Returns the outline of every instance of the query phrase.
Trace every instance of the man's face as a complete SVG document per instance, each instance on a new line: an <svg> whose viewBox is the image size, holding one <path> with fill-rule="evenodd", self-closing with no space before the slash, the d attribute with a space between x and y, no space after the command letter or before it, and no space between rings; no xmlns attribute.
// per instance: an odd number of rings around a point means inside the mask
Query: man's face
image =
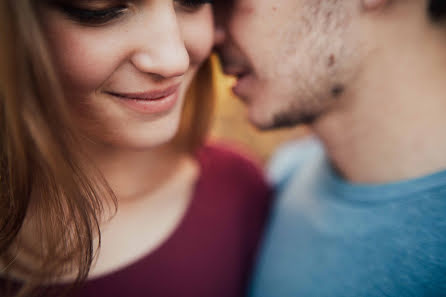
<svg viewBox="0 0 446 297"><path fill-rule="evenodd" d="M237 76L237 82L232 91L248 105L250 120L258 127L264 129L301 123L309 123L316 119L341 97L346 90L349 81L358 69L358 34L351 31L355 26L353 22L360 12L359 1L344 0L216 0L215 7L217 24L221 40L217 41L217 49L220 55L225 73Z"/></svg>

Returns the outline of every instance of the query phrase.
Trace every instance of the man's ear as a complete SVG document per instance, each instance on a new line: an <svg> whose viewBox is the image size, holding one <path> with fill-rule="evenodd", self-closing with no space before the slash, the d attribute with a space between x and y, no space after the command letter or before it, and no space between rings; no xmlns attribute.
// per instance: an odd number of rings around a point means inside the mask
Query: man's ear
<svg viewBox="0 0 446 297"><path fill-rule="evenodd" d="M361 0L363 8L366 10L372 10L383 7L383 6L387 4L390 0Z"/></svg>

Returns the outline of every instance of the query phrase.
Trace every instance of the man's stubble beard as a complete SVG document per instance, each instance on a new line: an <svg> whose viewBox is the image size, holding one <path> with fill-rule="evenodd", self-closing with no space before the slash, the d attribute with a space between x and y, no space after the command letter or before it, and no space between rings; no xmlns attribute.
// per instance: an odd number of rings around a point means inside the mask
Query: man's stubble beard
<svg viewBox="0 0 446 297"><path fill-rule="evenodd" d="M300 23L304 25L297 28L289 27L283 35L282 42L285 46L276 56L274 63L263 69L273 70L265 73L263 78L265 90L261 94L266 97L260 101L278 100L274 103L266 104L264 112L270 112L269 118L260 129L265 130L290 127L303 124L311 125L341 103L338 103L343 100L359 70L361 50L360 40L352 21L352 14L355 14L352 3L334 0L319 1L305 0L309 3L303 10L299 22L289 25L296 26Z"/></svg>

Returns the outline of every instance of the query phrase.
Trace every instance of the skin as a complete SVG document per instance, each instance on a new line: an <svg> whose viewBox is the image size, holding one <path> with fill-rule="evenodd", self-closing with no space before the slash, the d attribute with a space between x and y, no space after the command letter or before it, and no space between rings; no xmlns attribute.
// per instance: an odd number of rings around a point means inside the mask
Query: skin
<svg viewBox="0 0 446 297"><path fill-rule="evenodd" d="M328 0L324 1L306 0L234 0L216 2L217 37L216 45L226 73L240 76L234 89L235 94L246 102L250 120L261 130L306 123L322 142L332 164L341 176L350 182L369 183L385 183L420 177L446 168L446 142L444 135L446 102L443 97L446 92L444 81L446 73L446 29L444 24L432 22L427 13L427 1L353 0Z"/></svg>
<svg viewBox="0 0 446 297"><path fill-rule="evenodd" d="M165 146L177 131L186 90L198 68L209 55L213 41L212 14L210 4L205 4L194 8L186 7L183 2L168 0L127 1L119 2L97 0L95 1L79 1L80 8L93 10L113 8L124 3L126 10L118 17L100 25L85 24L67 14L56 6L45 5L40 8L44 30L67 99L70 105L75 123L81 134L83 140L82 147L104 176L120 201L135 200L145 196L149 190L157 185L177 167L179 155L170 147ZM177 84L179 97L175 105L167 111L146 114L137 112L122 104L121 100L108 93L136 93L164 89ZM157 170L156 178L152 177Z"/></svg>
<svg viewBox="0 0 446 297"><path fill-rule="evenodd" d="M266 129L310 122L317 116L331 106L332 102L344 92L345 84L357 70L345 71L359 66L358 48L361 42L353 38L353 15L358 14L356 1L342 1L330 0L326 1L294 0L269 1L263 0L236 0L232 2L232 9L225 9L226 1L217 1L216 8L218 31L217 47L226 73L233 74L248 72L243 86L234 90L247 104L251 121L260 128Z"/></svg>
<svg viewBox="0 0 446 297"><path fill-rule="evenodd" d="M75 114L76 124L89 140L99 145L117 148L143 150L166 142L171 139L177 130L186 89L200 65L209 54L213 40L212 19L209 5L193 11L176 1L160 0L130 1L128 9L120 16L103 25L91 26L79 23L54 7L43 7L44 28L66 94ZM136 93L163 89L180 83L180 97L175 107L166 113L142 115L122 107L119 100L108 94L109 92L120 93ZM79 1L81 8L100 9L112 7L109 1Z"/></svg>
<svg viewBox="0 0 446 297"><path fill-rule="evenodd" d="M149 253L167 239L181 220L189 204L199 172L196 162L191 156L179 152L168 143L177 132L186 90L199 67L210 54L214 39L213 18L210 4L204 4L193 8L185 6L183 2L170 0L114 1L93 0L89 1L71 1L83 9L107 9L117 4L125 4L126 10L117 18L100 25L91 25L80 22L57 7L43 4L39 9L42 16L44 33L48 40L50 50L75 122L82 136L82 146L89 158L100 171L118 199L119 207L115 214L112 208L106 210L101 228L101 251L88 277L95 277L120 268ZM142 113L131 109L109 93L136 93L164 89L179 83L177 102L173 107L163 112ZM32 241L32 234L26 235L26 229L23 236Z"/></svg>

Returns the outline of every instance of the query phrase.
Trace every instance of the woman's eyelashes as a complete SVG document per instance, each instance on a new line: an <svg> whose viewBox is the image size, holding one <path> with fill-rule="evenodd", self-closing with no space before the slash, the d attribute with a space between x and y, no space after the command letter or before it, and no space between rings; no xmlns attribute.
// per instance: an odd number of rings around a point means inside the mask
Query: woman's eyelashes
<svg viewBox="0 0 446 297"><path fill-rule="evenodd" d="M98 9L89 8L85 7L79 7L69 4L61 2L63 3L57 3L56 6L65 14L70 18L82 24L91 25L103 25L116 19L120 17L125 13L128 8L126 5L118 5L110 7Z"/></svg>
<svg viewBox="0 0 446 297"><path fill-rule="evenodd" d="M69 1L53 1L52 3L60 10L71 19L81 24L84 24L90 26L97 26L104 25L124 15L128 9L128 5L124 4L117 4L113 6L101 8L91 8L77 5ZM212 0L174 0L176 6L188 12L193 12L197 10L207 3L212 3Z"/></svg>
<svg viewBox="0 0 446 297"><path fill-rule="evenodd" d="M187 8L193 9L197 9L205 4L210 3L212 3L212 0L175 0L175 2L180 3L178 4Z"/></svg>

